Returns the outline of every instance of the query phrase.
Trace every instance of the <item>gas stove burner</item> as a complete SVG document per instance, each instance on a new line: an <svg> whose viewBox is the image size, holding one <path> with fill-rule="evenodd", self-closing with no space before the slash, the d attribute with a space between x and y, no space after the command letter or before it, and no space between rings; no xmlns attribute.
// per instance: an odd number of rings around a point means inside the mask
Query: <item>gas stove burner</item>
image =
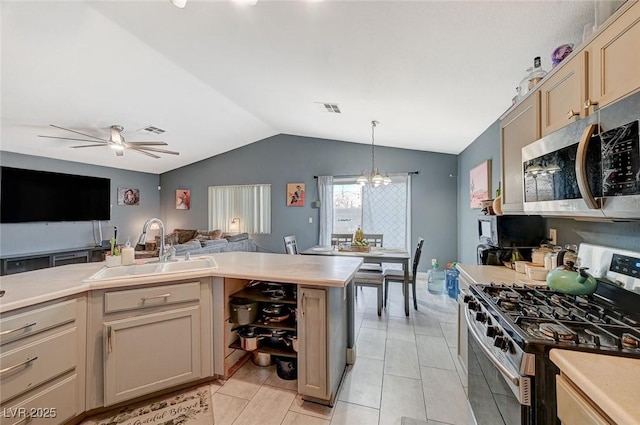
<svg viewBox="0 0 640 425"><path fill-rule="evenodd" d="M539 325L539 329L542 333L548 337L559 340L564 341L570 341L574 339L574 334L569 330L558 324L552 323L543 323Z"/></svg>
<svg viewBox="0 0 640 425"><path fill-rule="evenodd" d="M623 348L635 349L639 349L640 347L640 338L634 336L628 333L624 333L622 336L622 344Z"/></svg>
<svg viewBox="0 0 640 425"><path fill-rule="evenodd" d="M504 299L502 299L497 301L497 305L501 307L502 309L507 310L517 310L519 306L518 302L509 301Z"/></svg>

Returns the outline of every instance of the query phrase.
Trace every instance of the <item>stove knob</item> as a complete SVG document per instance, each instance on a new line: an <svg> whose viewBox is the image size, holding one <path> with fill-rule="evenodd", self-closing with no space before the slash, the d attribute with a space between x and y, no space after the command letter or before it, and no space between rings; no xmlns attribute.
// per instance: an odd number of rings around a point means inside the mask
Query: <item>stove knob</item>
<svg viewBox="0 0 640 425"><path fill-rule="evenodd" d="M480 322L485 323L487 320L487 314L483 312L477 312L476 315L475 320Z"/></svg>
<svg viewBox="0 0 640 425"><path fill-rule="evenodd" d="M486 336L491 337L495 337L501 334L501 332L498 327L494 326L489 326L486 330Z"/></svg>
<svg viewBox="0 0 640 425"><path fill-rule="evenodd" d="M472 300L468 302L468 307L470 311L474 311L479 308L479 305L477 301L473 300Z"/></svg>
<svg viewBox="0 0 640 425"><path fill-rule="evenodd" d="M508 349L508 346L509 342L507 338L503 336L496 336L494 342L494 346L499 348L505 352L505 348Z"/></svg>
<svg viewBox="0 0 640 425"><path fill-rule="evenodd" d="M473 299L473 296L469 295L465 295L463 298L463 302L466 303L467 303Z"/></svg>

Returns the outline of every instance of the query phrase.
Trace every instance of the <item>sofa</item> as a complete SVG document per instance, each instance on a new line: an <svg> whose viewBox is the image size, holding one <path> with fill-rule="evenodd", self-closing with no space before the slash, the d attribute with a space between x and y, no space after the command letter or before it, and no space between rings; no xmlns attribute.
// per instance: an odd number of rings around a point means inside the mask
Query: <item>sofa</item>
<svg viewBox="0 0 640 425"><path fill-rule="evenodd" d="M247 233L233 234L224 234L219 230L210 231L206 230L182 229L176 229L165 236L165 245L174 247L177 255L181 256L186 254L195 255L216 253L237 251L256 252L256 247L252 239L249 238ZM147 258L158 257L159 253L160 236L156 236L154 243L136 247L135 258Z"/></svg>

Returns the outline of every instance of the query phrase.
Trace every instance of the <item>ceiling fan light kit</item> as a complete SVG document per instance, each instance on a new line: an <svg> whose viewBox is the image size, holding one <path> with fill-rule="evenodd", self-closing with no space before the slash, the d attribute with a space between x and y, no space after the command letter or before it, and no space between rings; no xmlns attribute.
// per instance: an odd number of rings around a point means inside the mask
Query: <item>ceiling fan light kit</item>
<svg viewBox="0 0 640 425"><path fill-rule="evenodd" d="M94 143L90 145L81 145L71 146L71 148L102 147L107 146L115 151L116 156L124 156L124 151L128 149L156 159L161 157L155 153L161 153L175 155L179 155L179 152L161 149L154 146L167 146L167 142L156 141L142 142L144 141L134 142L127 142L122 135L124 127L120 125L112 125L110 128L110 139L102 139L98 137L51 124L50 126L59 129L78 134L91 139L85 139L65 137L38 135L38 137L77 141L81 141Z"/></svg>

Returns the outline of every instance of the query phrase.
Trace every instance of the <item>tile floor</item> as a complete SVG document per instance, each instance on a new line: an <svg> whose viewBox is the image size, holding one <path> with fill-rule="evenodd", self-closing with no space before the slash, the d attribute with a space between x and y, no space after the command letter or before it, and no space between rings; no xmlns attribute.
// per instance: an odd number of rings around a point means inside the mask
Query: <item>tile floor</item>
<svg viewBox="0 0 640 425"><path fill-rule="evenodd" d="M467 402L456 354L457 316L457 303L445 295L437 296L427 293L425 280L418 281L418 311L411 309L410 317L405 317L400 284L392 284L387 308L381 317L377 317L375 288L358 289L356 309L357 359L355 364L349 367L333 408L302 401L296 393L297 381L283 381L276 375L275 366L261 368L248 361L228 381L212 383L211 387L215 425L416 425L467 424Z"/></svg>

